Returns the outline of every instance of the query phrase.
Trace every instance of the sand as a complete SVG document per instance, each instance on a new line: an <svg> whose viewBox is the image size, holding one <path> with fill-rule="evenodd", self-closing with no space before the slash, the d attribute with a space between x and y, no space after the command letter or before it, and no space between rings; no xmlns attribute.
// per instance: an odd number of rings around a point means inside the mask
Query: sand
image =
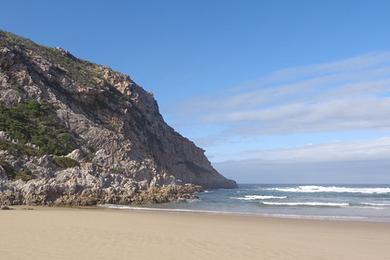
<svg viewBox="0 0 390 260"><path fill-rule="evenodd" d="M193 213L145 212L102 209L83 209L37 208L33 210L18 210L0 211L0 258L9 260L18 259L24 260L33 259L45 260L66 259L111 259L179 259L183 260L192 259L299 259L343 259L347 260L366 259L390 259L390 224L359 222L268 218L253 216Z"/></svg>

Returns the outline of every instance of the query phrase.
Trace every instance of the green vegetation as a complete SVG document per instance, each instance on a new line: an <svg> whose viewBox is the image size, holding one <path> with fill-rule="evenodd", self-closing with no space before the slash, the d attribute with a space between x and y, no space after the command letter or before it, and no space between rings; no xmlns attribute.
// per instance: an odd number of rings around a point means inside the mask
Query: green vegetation
<svg viewBox="0 0 390 260"><path fill-rule="evenodd" d="M0 150L5 150L9 152L11 154L19 156L22 155L26 155L35 156L40 155L40 154L39 150L22 144L16 144L9 142L1 140L0 141Z"/></svg>
<svg viewBox="0 0 390 260"><path fill-rule="evenodd" d="M4 169L8 179L12 180L16 180L20 179L24 181L28 181L34 178L33 174L32 173L29 169L25 168L20 170L21 171L16 172L14 168L7 162L2 158L0 158L0 166Z"/></svg>
<svg viewBox="0 0 390 260"><path fill-rule="evenodd" d="M95 79L98 78L102 79L102 76L99 72L99 66L93 63L86 61L78 59L70 55L64 55L60 49L41 46L28 39L0 30L0 47L18 46L21 50L30 50L66 70L71 77L78 82L84 84L96 84Z"/></svg>
<svg viewBox="0 0 390 260"><path fill-rule="evenodd" d="M8 179L14 179L15 177L15 171L11 165L7 162L4 159L0 158L0 166L4 169Z"/></svg>
<svg viewBox="0 0 390 260"><path fill-rule="evenodd" d="M12 138L17 139L19 143L18 145L8 142L0 141L0 149L13 150L19 153L24 154L34 155L34 153L41 154L46 154L65 155L77 148L77 140L61 122L52 107L45 103L40 103L36 101L28 101L9 108L1 104L0 105L0 130L7 132ZM38 150L22 144L26 144L28 143L34 144L40 148Z"/></svg>
<svg viewBox="0 0 390 260"><path fill-rule="evenodd" d="M110 171L112 174L121 174L125 173L125 169L123 168L117 167L112 168Z"/></svg>
<svg viewBox="0 0 390 260"><path fill-rule="evenodd" d="M14 178L16 180L20 179L24 181L28 181L34 178L34 177L30 170L26 169L22 169L21 171L17 172Z"/></svg>
<svg viewBox="0 0 390 260"><path fill-rule="evenodd" d="M67 157L61 156L55 156L53 160L56 165L62 168L72 168L78 166L80 166L79 162L73 159Z"/></svg>

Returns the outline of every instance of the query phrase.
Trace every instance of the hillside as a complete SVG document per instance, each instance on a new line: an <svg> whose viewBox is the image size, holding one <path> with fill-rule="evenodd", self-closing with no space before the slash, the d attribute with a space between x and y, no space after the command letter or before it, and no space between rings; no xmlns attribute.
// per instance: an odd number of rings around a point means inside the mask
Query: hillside
<svg viewBox="0 0 390 260"><path fill-rule="evenodd" d="M129 76L114 71L107 67L81 60L62 48L50 48L38 45L31 41L4 31L0 32L0 204L79 205L92 205L100 203L114 203L127 204L153 202L163 202L194 197L194 193L202 189L217 188L233 188L237 186L234 181L226 179L215 170L205 156L205 152L165 123L153 96L131 80Z"/></svg>

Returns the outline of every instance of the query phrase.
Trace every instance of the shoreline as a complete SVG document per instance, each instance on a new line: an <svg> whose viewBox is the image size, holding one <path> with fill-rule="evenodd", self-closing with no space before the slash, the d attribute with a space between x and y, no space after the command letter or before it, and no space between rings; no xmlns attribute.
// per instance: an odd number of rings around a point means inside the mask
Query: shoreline
<svg viewBox="0 0 390 260"><path fill-rule="evenodd" d="M99 204L94 206L42 206L16 205L10 206L10 210L36 210L34 209L43 210L49 209L90 210L107 210L128 212L129 214L138 212L143 213L161 213L176 214L213 215L245 217L272 219L302 220L324 221L370 223L390 224L390 219L360 216L344 216L310 215L267 213L244 212L222 211L203 210L191 209L146 207L126 205L108 204Z"/></svg>
<svg viewBox="0 0 390 260"><path fill-rule="evenodd" d="M275 260L296 259L308 260L313 259L387 259L390 240L390 223L361 222L353 221L333 221L306 219L293 219L227 214L213 214L154 211L127 211L97 207L89 208L36 207L16 206L14 210L0 211L1 234L0 241L0 255L6 259L37 259L41 260L70 259L199 259L271 259ZM23 210L23 208L33 208L33 210Z"/></svg>
<svg viewBox="0 0 390 260"><path fill-rule="evenodd" d="M244 216L248 216L264 218L289 219L315 220L334 221L350 221L376 223L390 223L390 219L378 218L374 218L362 216L334 216L310 215L288 214L281 214L246 212L220 211L205 210L189 209L160 208L148 207L130 206L126 205L117 205L107 204L105 205L97 205L96 208L118 210L132 212L161 212L183 214L200 214L223 215Z"/></svg>
<svg viewBox="0 0 390 260"><path fill-rule="evenodd" d="M373 221L369 218L361 217L353 217L349 218L342 217L338 218L338 217L323 218L323 216L288 215L286 214L265 214L251 213L229 212L218 211L196 210L177 209L155 208L148 208L132 207L132 209L125 208L123 209L106 207L102 205L90 206L76 206L72 207L64 206L33 206L18 205L10 207L10 210L0 210L0 213L4 212L23 211L37 211L41 212L60 211L101 212L125 214L125 215L140 214L156 215L177 216L199 216L212 217L252 219L261 221L264 220L273 221L312 222L336 223L340 224L344 223L365 224L382 225L390 227L390 221Z"/></svg>

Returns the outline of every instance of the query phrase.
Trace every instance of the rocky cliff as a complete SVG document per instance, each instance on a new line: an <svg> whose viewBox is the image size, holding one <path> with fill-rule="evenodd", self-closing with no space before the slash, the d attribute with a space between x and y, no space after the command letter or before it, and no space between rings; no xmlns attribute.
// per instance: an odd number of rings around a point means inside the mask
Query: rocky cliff
<svg viewBox="0 0 390 260"><path fill-rule="evenodd" d="M99 203L118 203L125 204L151 202L163 202L192 197L194 193L204 188L235 188L237 183L225 178L216 171L204 155L204 151L178 133L164 122L153 95L149 93L132 81L129 76L114 71L107 67L81 60L62 48L50 48L38 45L31 41L0 30L0 203L18 204L73 205L93 205Z"/></svg>

